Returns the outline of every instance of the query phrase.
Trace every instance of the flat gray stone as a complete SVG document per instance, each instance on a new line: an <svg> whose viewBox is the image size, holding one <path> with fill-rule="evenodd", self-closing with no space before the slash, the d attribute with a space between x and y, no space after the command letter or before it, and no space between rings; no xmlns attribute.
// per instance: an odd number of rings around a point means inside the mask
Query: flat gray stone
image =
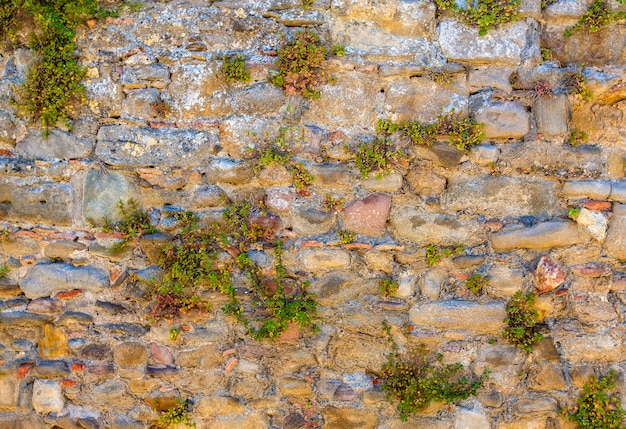
<svg viewBox="0 0 626 429"><path fill-rule="evenodd" d="M484 132L486 139L517 139L522 138L530 132L530 114L526 108L518 102L510 101L491 103L477 111L473 116L476 121L485 125Z"/></svg>
<svg viewBox="0 0 626 429"><path fill-rule="evenodd" d="M553 248L566 247L587 242L590 237L578 227L576 223L569 221L552 221L538 224L529 228L522 228L498 233L491 235L491 244L496 251L504 251L518 248L522 248L536 250L547 250Z"/></svg>
<svg viewBox="0 0 626 429"><path fill-rule="evenodd" d="M39 130L32 130L27 134L25 138L18 142L16 146L16 152L22 159L34 160L75 159L80 158L85 158L91 155L95 142L89 140L77 138L69 133L53 128L47 137L43 137Z"/></svg>
<svg viewBox="0 0 626 429"><path fill-rule="evenodd" d="M588 197L587 198L604 200L608 198L612 190L611 183L606 181L569 181L564 183L562 190L562 192L566 197L571 199Z"/></svg>
<svg viewBox="0 0 626 429"><path fill-rule="evenodd" d="M621 261L626 261L626 205L622 204L614 204L613 209L613 214L610 220L608 229L604 243L604 248L609 255Z"/></svg>
<svg viewBox="0 0 626 429"><path fill-rule="evenodd" d="M618 202L622 203L626 203L626 181L616 181L611 183L611 188L610 193L608 199ZM620 155L620 160L623 168L623 156Z"/></svg>
<svg viewBox="0 0 626 429"><path fill-rule="evenodd" d="M398 191L402 187L403 181L403 176L399 173L391 173L379 178L373 177L366 180L362 181L361 186L365 189L376 192L383 192L392 193Z"/></svg>
<svg viewBox="0 0 626 429"><path fill-rule="evenodd" d="M205 174L208 180L215 182L223 182L233 184L240 184L246 182L252 178L253 174L253 168L249 163L220 158L218 159L212 159L206 167Z"/></svg>
<svg viewBox="0 0 626 429"><path fill-rule="evenodd" d="M75 267L69 264L61 263L55 263L51 264L40 264L33 267L20 281L20 286L27 298L32 299L42 297L46 297L60 291L75 289L80 289L93 292L97 292L109 287L109 275L104 270L91 266L87 266Z"/></svg>
<svg viewBox="0 0 626 429"><path fill-rule="evenodd" d="M626 338L623 332L617 330L613 330L601 328L594 330L588 331L578 324L571 326L571 323L564 326L557 324L551 331L554 338L554 342L560 344L560 352L562 360L575 363L582 362L589 362L595 364L602 362L621 362L626 354Z"/></svg>
<svg viewBox="0 0 626 429"><path fill-rule="evenodd" d="M332 212L321 211L314 207L299 207L294 210L293 223L293 231L300 236L311 236L324 234L332 229L336 223L336 214Z"/></svg>
<svg viewBox="0 0 626 429"><path fill-rule="evenodd" d="M447 192L444 205L447 211L458 211L463 210L469 213L481 214L499 217L518 217L524 215L543 217L558 214L559 204L555 183L548 181L521 179L506 177L495 177L490 175L472 176L462 173L456 173L449 179Z"/></svg>
<svg viewBox="0 0 626 429"><path fill-rule="evenodd" d="M32 399L32 406L37 413L44 414L52 412L59 412L63 409L65 402L61 387L58 381L42 380L39 379L34 381Z"/></svg>
<svg viewBox="0 0 626 429"><path fill-rule="evenodd" d="M491 334L500 333L504 325L503 321L506 316L504 303L494 302L483 304L471 301L460 301L450 300L416 304L409 312L409 317L412 322L421 329L426 328L441 330L459 330L468 331L475 334Z"/></svg>
<svg viewBox="0 0 626 429"><path fill-rule="evenodd" d="M486 233L478 222L474 220L461 220L455 216L444 214L422 212L413 207L402 207L391 212L390 223L394 228L393 234L399 239L407 239L419 245L427 245L431 244L442 245L451 245L455 243L462 243L469 246L480 243L486 240Z"/></svg>
<svg viewBox="0 0 626 429"><path fill-rule="evenodd" d="M72 210L74 198L74 193L70 184L61 182L41 182L30 184L15 183L5 178L0 183L0 205L6 214L5 219L22 222L30 222L59 225L72 224Z"/></svg>
<svg viewBox="0 0 626 429"><path fill-rule="evenodd" d="M82 213L85 220L90 218L97 222L102 220L105 217L112 221L122 220L118 205L119 201L127 204L130 199L140 201L141 195L139 191L135 180L122 172L109 170L105 171L98 169L90 169L87 173L83 185L83 196Z"/></svg>
<svg viewBox="0 0 626 429"><path fill-rule="evenodd" d="M218 139L218 130L209 130L209 131L169 129L135 128L118 125L107 125L100 128L97 135L96 156L108 164L126 167L141 167L157 165L164 167L192 167L201 166L210 155Z"/></svg>
<svg viewBox="0 0 626 429"><path fill-rule="evenodd" d="M537 127L537 133L550 137L562 135L568 133L568 109L569 105L567 95L561 94L547 97L539 97L535 100L533 111L535 116Z"/></svg>
<svg viewBox="0 0 626 429"><path fill-rule="evenodd" d="M11 376L4 376L0 378L0 392L2 392L2 395L0 395L0 410L4 411L11 410L16 410L18 402L18 399L20 382L15 375Z"/></svg>
<svg viewBox="0 0 626 429"><path fill-rule="evenodd" d="M522 60L527 41L528 24L523 21L519 21L490 30L485 36L479 36L477 27L469 26L457 21L444 20L439 23L439 42L443 55L450 61L474 64L505 65L519 65Z"/></svg>

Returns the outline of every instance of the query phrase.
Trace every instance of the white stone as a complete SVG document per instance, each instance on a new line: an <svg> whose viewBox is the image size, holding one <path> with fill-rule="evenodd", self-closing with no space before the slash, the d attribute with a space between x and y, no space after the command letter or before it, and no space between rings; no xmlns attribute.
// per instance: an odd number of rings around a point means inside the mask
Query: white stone
<svg viewBox="0 0 626 429"><path fill-rule="evenodd" d="M607 216L604 212L585 209L583 207L576 218L576 222L580 225L585 227L591 234L594 238L601 242L605 240L608 224L608 220Z"/></svg>
<svg viewBox="0 0 626 429"><path fill-rule="evenodd" d="M58 382L49 380L35 380L33 388L32 403L34 409L37 413L44 414L52 412L59 412L63 409L65 402L61 387Z"/></svg>

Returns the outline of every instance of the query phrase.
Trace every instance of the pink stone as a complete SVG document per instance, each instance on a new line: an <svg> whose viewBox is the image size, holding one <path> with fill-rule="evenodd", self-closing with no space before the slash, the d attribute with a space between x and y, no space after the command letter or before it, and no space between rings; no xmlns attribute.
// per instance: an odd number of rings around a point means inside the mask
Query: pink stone
<svg viewBox="0 0 626 429"><path fill-rule="evenodd" d="M285 213L290 212L294 202L295 194L293 191L283 190L272 190L268 191L265 197L264 202L267 208L272 211L280 213Z"/></svg>
<svg viewBox="0 0 626 429"><path fill-rule="evenodd" d="M59 300L50 298L38 298L31 301L27 306L27 310L31 312L48 314L60 312L63 308L63 304Z"/></svg>
<svg viewBox="0 0 626 429"><path fill-rule="evenodd" d="M351 387L347 385L342 383L342 384L338 386L334 393L334 400L341 401L352 401L358 399L358 395Z"/></svg>
<svg viewBox="0 0 626 429"><path fill-rule="evenodd" d="M375 236L380 236L384 234L387 220L391 205L391 196L383 193L375 193L363 199L354 201L347 206L343 211L343 223L344 229L360 234Z"/></svg>
<svg viewBox="0 0 626 429"><path fill-rule="evenodd" d="M173 354L171 352L167 347L158 344L153 341L150 345L150 352L153 360L157 363L164 364L169 366L173 364L174 360Z"/></svg>
<svg viewBox="0 0 626 429"><path fill-rule="evenodd" d="M238 359L231 357L227 362L225 367L225 371L228 372L232 371L237 364L238 363Z"/></svg>
<svg viewBox="0 0 626 429"><path fill-rule="evenodd" d="M535 277L536 283L535 288L538 294L549 292L560 286L565 282L566 276L562 268L553 262L546 256L542 256L537 266L535 273Z"/></svg>
<svg viewBox="0 0 626 429"><path fill-rule="evenodd" d="M612 274L612 270L608 265L600 263L595 263L591 263L574 265L570 267L571 271L575 274L582 277L601 277L608 276Z"/></svg>

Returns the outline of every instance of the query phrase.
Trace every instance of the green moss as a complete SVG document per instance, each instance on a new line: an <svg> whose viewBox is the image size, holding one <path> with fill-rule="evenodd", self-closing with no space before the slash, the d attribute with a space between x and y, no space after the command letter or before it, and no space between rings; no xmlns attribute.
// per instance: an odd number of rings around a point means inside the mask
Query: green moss
<svg viewBox="0 0 626 429"><path fill-rule="evenodd" d="M355 164L361 173L362 178L368 178L371 173L374 173L375 177L379 179L391 172L391 167L395 164L402 160L406 160L407 156L404 152L396 149L392 141L377 135L371 143L361 142L358 147L355 156Z"/></svg>
<svg viewBox="0 0 626 429"><path fill-rule="evenodd" d="M444 11L450 11L453 16L470 25L478 26L480 36L484 35L491 29L497 25L512 22L519 19L521 0L479 0L475 2L470 2L468 8L462 8L458 6L455 0L436 0L439 15Z"/></svg>
<svg viewBox="0 0 626 429"><path fill-rule="evenodd" d="M531 293L524 294L519 290L513 297L506 310L507 316L504 322L507 325L503 332L503 337L508 339L508 341L517 346L528 353L532 352L532 345L544 337L536 331L535 327L538 314L535 308L535 294Z"/></svg>
<svg viewBox="0 0 626 429"><path fill-rule="evenodd" d="M222 73L224 74L226 82L233 82L237 81L249 83L251 75L250 70L246 67L245 60L244 56L232 54L233 55L224 55L223 58Z"/></svg>
<svg viewBox="0 0 626 429"><path fill-rule="evenodd" d="M626 12L622 11L616 12L611 12L609 6L605 0L595 0L589 7L586 12L575 25L569 28L564 31L564 36L569 37L579 31L583 30L589 33L594 33L616 21L626 19Z"/></svg>

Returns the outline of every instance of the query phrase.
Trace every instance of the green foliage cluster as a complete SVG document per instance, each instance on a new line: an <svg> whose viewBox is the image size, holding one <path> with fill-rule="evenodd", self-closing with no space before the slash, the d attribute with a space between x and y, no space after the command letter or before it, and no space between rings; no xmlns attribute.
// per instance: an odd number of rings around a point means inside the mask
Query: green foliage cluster
<svg viewBox="0 0 626 429"><path fill-rule="evenodd" d="M398 132L403 136L408 138L412 143L420 145L432 145L440 135L447 135L449 144L454 146L459 150L466 152L473 146L480 144L484 138L483 128L485 124L480 124L471 118L461 118L460 114L452 112L439 116L432 124L423 124L417 121L407 121L397 124L387 120L381 119L378 122L376 131L383 134L388 135Z"/></svg>
<svg viewBox="0 0 626 429"><path fill-rule="evenodd" d="M577 424L577 429L620 429L624 427L624 420L626 417L626 410L622 408L621 400L619 396L615 394L609 394L609 392L615 389L619 373L612 368L604 377L598 378L592 375L583 388L583 392L576 402L576 406L563 411L567 418Z"/></svg>
<svg viewBox="0 0 626 429"><path fill-rule="evenodd" d="M439 15L448 9L456 17L467 24L478 26L480 36L484 35L492 28L499 24L512 22L518 19L520 14L520 10L521 0L478 0L475 2L469 2L469 5L465 8L460 7L455 0L436 0Z"/></svg>
<svg viewBox="0 0 626 429"><path fill-rule="evenodd" d="M476 294L480 294L483 290L489 283L490 278L487 276L480 273L473 273L466 281L465 286L467 289Z"/></svg>
<svg viewBox="0 0 626 429"><path fill-rule="evenodd" d="M395 280L391 278L382 278L379 282L379 293L383 295L388 296L395 294L400 284Z"/></svg>
<svg viewBox="0 0 626 429"><path fill-rule="evenodd" d="M314 0L300 0L301 7L306 10L310 8L314 3Z"/></svg>
<svg viewBox="0 0 626 429"><path fill-rule="evenodd" d="M403 152L396 149L392 141L380 136L376 136L371 143L361 142L358 147L355 156L355 165L360 170L362 178L367 178L371 172L375 172L375 177L379 179L391 172L391 166L407 159L407 155Z"/></svg>
<svg viewBox="0 0 626 429"><path fill-rule="evenodd" d="M503 337L508 339L508 341L517 346L528 353L532 352L532 345L543 338L541 334L535 331L536 319L539 315L535 309L535 294L531 293L524 294L518 290L506 308L507 316L503 322L507 325L503 332Z"/></svg>
<svg viewBox="0 0 626 429"><path fill-rule="evenodd" d="M83 98L86 90L81 82L86 74L86 68L80 65L74 57L76 29L79 24L89 18L113 15L116 11L106 11L101 9L96 0L13 0L0 4L0 37L8 38L10 42L14 42L20 22L27 17L32 17L40 29L31 36L30 47L36 52L36 59L27 71L26 78L16 92L15 102L20 109L29 116L40 120L45 129L44 136L50 127L55 126L58 121L64 121L67 127L73 103Z"/></svg>
<svg viewBox="0 0 626 429"><path fill-rule="evenodd" d="M322 64L327 55L329 50L321 41L319 35L310 31L302 31L295 34L293 39L282 45L278 51L278 59L276 63L277 73L271 80L274 84L282 87L287 95L300 95L306 98L319 98L319 85L323 83L325 77Z"/></svg>
<svg viewBox="0 0 626 429"><path fill-rule="evenodd" d="M237 81L249 83L251 75L250 70L246 67L244 55L230 54L232 55L224 55L222 61L223 62L222 69L222 73L224 74L226 82L233 82Z"/></svg>
<svg viewBox="0 0 626 429"><path fill-rule="evenodd" d="M158 116L163 117L168 117L172 110L171 104L165 100L160 99L150 103L150 107L153 113Z"/></svg>
<svg viewBox="0 0 626 429"><path fill-rule="evenodd" d="M580 209L577 207L572 207L569 209L568 216L573 220L574 220L578 217L580 213Z"/></svg>
<svg viewBox="0 0 626 429"><path fill-rule="evenodd" d="M6 265L2 265L4 266L0 267L0 278L4 278L5 277L10 273L10 268Z"/></svg>
<svg viewBox="0 0 626 429"><path fill-rule="evenodd" d="M593 98L593 94L588 88L588 81L581 69L576 71L571 71L566 73L560 84L560 88L567 94L573 94L576 98L588 101Z"/></svg>
<svg viewBox="0 0 626 429"><path fill-rule="evenodd" d="M285 166L292 176L296 191L302 195L308 195L308 186L312 185L314 178L303 162L300 162L293 159L293 154L287 148L287 143L284 136L285 130L283 129L279 138L273 143L268 144L261 152L255 164L254 168L255 172L259 172L262 168L270 165L274 163Z"/></svg>
<svg viewBox="0 0 626 429"><path fill-rule="evenodd" d="M626 11L611 12L608 3L604 0L595 0L589 7L586 12L575 25L565 30L563 34L564 36L569 37L579 31L584 30L588 33L594 33L616 21L626 19ZM621 3L625 2L622 0Z"/></svg>
<svg viewBox="0 0 626 429"><path fill-rule="evenodd" d="M324 209L328 212L339 212L342 210L345 203L345 198L339 197L334 197L330 194L326 193L324 198L323 205Z"/></svg>
<svg viewBox="0 0 626 429"><path fill-rule="evenodd" d="M397 409L402 421L407 421L409 416L418 412L429 406L432 401L447 403L465 399L474 394L483 386L489 371L470 381L471 374L464 372L462 363L442 364L442 354L433 355L423 345L403 355L398 352L396 348L388 357L380 372L380 376L383 381L381 387L386 394L389 401L398 400Z"/></svg>
<svg viewBox="0 0 626 429"><path fill-rule="evenodd" d="M187 401L179 401L176 406L170 407L167 411L163 411L158 421L159 425L167 428L182 424L188 427L192 428L196 428L196 423L191 421L190 421L187 409Z"/></svg>
<svg viewBox="0 0 626 429"><path fill-rule="evenodd" d="M354 242L356 239L356 233L344 230L338 230L337 232L337 236L338 236L340 241L344 244L348 244Z"/></svg>
<svg viewBox="0 0 626 429"><path fill-rule="evenodd" d="M456 243L449 247L438 247L432 244L428 246L427 245L425 258L427 263L431 266L433 266L440 262L443 257L449 258L450 257L461 254L465 248L465 245Z"/></svg>
<svg viewBox="0 0 626 429"><path fill-rule="evenodd" d="M432 80L438 84L447 86L451 84L453 82L453 78L451 73L447 71L441 71L439 72L432 72L428 75Z"/></svg>
<svg viewBox="0 0 626 429"><path fill-rule="evenodd" d="M574 147L578 146L582 142L586 141L588 136L586 132L575 128L570 132L566 143Z"/></svg>

